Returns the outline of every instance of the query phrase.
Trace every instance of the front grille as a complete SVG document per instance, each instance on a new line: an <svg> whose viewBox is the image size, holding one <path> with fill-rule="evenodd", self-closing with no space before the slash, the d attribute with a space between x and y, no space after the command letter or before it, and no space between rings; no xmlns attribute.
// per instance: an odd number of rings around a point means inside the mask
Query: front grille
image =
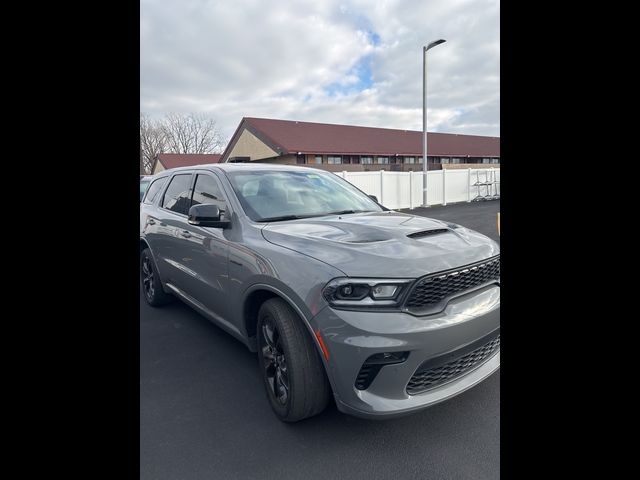
<svg viewBox="0 0 640 480"><path fill-rule="evenodd" d="M443 301L450 297L475 287L495 281L500 279L500 257L498 256L487 261L462 267L455 270L431 275L419 281L411 293L405 305L411 312L420 313L441 305Z"/></svg>
<svg viewBox="0 0 640 480"><path fill-rule="evenodd" d="M500 348L500 337L499 333L496 337L472 351L440 365L434 366L433 360L429 360L421 365L414 374L407 385L406 391L410 395L418 394L453 380L463 375L482 363Z"/></svg>

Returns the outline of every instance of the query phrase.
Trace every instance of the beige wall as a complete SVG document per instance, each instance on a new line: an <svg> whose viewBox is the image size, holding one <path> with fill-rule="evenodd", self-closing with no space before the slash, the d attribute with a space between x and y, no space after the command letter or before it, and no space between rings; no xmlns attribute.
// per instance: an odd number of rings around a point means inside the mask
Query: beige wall
<svg viewBox="0 0 640 480"><path fill-rule="evenodd" d="M265 144L249 131L245 128L240 135L237 142L229 153L228 158L240 156L250 157L251 160L263 159L276 156L279 154Z"/></svg>
<svg viewBox="0 0 640 480"><path fill-rule="evenodd" d="M166 169L164 167L159 160L155 164L152 174L156 174Z"/></svg>

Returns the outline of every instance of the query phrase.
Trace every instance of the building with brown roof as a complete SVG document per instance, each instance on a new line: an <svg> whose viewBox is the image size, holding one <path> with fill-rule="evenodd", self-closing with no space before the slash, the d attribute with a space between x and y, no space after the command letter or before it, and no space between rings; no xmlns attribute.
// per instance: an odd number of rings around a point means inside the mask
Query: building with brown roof
<svg viewBox="0 0 640 480"><path fill-rule="evenodd" d="M245 117L239 125L222 155L221 162L248 161L258 161L262 163L304 164L332 171L393 170L422 170L422 132L417 131L305 122ZM498 166L500 162L500 137L437 133L428 133L429 169L440 169L442 165L483 164L490 166Z"/></svg>
<svg viewBox="0 0 640 480"><path fill-rule="evenodd" d="M156 155L152 170L152 174L158 173L164 170L179 167L191 166L215 163L219 163L221 158L221 154L183 154L164 153Z"/></svg>

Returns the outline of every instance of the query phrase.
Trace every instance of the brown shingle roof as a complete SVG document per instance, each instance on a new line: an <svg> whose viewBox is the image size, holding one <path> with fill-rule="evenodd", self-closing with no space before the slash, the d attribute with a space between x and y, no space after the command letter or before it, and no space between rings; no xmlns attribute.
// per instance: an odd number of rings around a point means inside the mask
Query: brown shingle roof
<svg viewBox="0 0 640 480"><path fill-rule="evenodd" d="M283 153L325 153L363 155L414 155L418 156L422 154L422 131L417 131L305 122L245 117L242 122L266 141L281 147ZM483 136L439 133L428 133L428 145L429 155L442 156L487 156L500 157L500 138ZM242 129L238 128L236 135Z"/></svg>
<svg viewBox="0 0 640 480"><path fill-rule="evenodd" d="M164 153L158 155L158 159L165 169L169 169L179 167L191 166L214 163L219 163L221 156L220 154L180 154Z"/></svg>

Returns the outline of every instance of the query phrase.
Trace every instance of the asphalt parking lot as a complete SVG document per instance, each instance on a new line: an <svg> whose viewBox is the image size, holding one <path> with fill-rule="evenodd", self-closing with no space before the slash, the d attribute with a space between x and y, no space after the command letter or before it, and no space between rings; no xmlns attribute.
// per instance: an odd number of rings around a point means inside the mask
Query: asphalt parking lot
<svg viewBox="0 0 640 480"><path fill-rule="evenodd" d="M413 415L394 420L370 421L342 415L333 404L323 414L297 424L284 424L277 419L270 409L257 366L257 357L235 339L183 304L176 303L157 310L147 306L140 292L140 479L308 479L361 478L496 479L500 477L500 371L477 386L455 398ZM415 209L412 213L451 221L476 230L497 240L496 217L501 203L493 201Z"/></svg>

